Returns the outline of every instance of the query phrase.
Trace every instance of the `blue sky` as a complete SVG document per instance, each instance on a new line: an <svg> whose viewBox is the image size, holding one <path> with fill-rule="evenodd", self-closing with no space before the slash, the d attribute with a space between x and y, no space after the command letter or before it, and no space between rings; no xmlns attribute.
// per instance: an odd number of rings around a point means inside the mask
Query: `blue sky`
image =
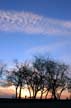
<svg viewBox="0 0 71 108"><path fill-rule="evenodd" d="M71 62L71 40L71 11L71 0L0 0L0 59L9 64L15 59L17 59L20 61L30 60L31 59L33 55L40 54L46 54L53 58L64 62L70 64Z"/></svg>
<svg viewBox="0 0 71 108"><path fill-rule="evenodd" d="M61 19L66 20L66 19L71 20L71 16L70 12L71 8L71 0L0 0L0 9L6 10L10 10L23 11L21 10L32 12L37 13L41 15L44 15L49 17Z"/></svg>

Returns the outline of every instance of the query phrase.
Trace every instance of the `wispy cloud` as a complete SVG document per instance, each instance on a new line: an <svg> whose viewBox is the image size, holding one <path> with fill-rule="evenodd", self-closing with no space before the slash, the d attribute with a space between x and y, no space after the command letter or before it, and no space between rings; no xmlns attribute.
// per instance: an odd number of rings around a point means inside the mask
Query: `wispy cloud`
<svg viewBox="0 0 71 108"><path fill-rule="evenodd" d="M59 51L63 49L64 49L65 46L69 43L71 43L69 41L65 40L66 41L62 41L56 42L51 44L38 46L30 48L30 49L25 51L24 55L28 57L29 55L30 59L33 55L40 54L47 54L45 53L50 54L56 51L58 53L57 51L59 50ZM63 52L62 51L62 53L63 53Z"/></svg>
<svg viewBox="0 0 71 108"><path fill-rule="evenodd" d="M13 32L15 31L20 32L31 33L36 34L34 33L39 34L47 34L45 35L50 34L71 34L71 21L67 21L57 20L46 17L31 13L22 11L23 12L11 11L6 11L0 10L0 31L9 31Z"/></svg>

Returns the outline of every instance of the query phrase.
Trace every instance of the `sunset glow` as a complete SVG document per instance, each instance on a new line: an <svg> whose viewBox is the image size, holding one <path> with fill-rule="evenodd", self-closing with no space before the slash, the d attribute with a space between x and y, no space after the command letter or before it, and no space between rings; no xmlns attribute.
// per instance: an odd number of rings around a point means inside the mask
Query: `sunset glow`
<svg viewBox="0 0 71 108"><path fill-rule="evenodd" d="M9 87L7 87L3 88L5 87L0 87L0 96L6 98L7 98L7 95L10 99L11 98L14 96L15 98L15 87L13 86ZM30 96L29 93L28 89L26 88L23 90L22 88L21 97L24 98L28 98ZM61 99L65 99L69 97L71 95L67 92L69 91L64 91L61 96ZM40 92L38 92L37 97L38 98L40 98L41 95ZM51 94L50 91L47 97L47 98L51 98ZM46 92L43 96L43 99L45 99ZM19 94L19 90L18 88L18 92ZM32 92L31 95L32 97Z"/></svg>
<svg viewBox="0 0 71 108"><path fill-rule="evenodd" d="M71 98L71 69L71 0L0 0L0 98L20 98L18 99L25 98L29 98L31 97L35 99L36 98L45 98L64 99ZM44 90L44 89L50 90L47 96L47 91L43 94ZM33 59L38 57L39 56L42 58L37 60ZM65 90L60 92L60 88L61 89ZM42 60L44 57L46 59ZM28 89L30 86L30 90Z"/></svg>

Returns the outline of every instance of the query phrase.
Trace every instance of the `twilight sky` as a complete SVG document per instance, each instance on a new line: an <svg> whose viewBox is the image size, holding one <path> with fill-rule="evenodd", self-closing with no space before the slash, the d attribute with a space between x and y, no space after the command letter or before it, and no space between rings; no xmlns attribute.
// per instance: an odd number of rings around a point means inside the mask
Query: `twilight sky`
<svg viewBox="0 0 71 108"><path fill-rule="evenodd" d="M7 63L11 64L11 62L15 59L22 60L30 60L33 55L40 54L47 54L51 57L57 60L60 60L69 64L71 63L71 0L0 0L0 60L2 60L6 62Z"/></svg>

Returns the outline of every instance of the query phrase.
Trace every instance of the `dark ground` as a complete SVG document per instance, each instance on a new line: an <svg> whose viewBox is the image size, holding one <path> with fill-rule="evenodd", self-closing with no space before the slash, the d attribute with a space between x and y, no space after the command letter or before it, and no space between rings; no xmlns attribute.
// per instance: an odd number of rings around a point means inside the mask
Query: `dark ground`
<svg viewBox="0 0 71 108"><path fill-rule="evenodd" d="M34 99L36 100L32 99L19 99L21 100L17 99L5 99L7 98L3 99L1 97L0 102L0 108L4 108L2 107L7 108L15 108L13 107L18 108L71 108L71 100L48 100Z"/></svg>

